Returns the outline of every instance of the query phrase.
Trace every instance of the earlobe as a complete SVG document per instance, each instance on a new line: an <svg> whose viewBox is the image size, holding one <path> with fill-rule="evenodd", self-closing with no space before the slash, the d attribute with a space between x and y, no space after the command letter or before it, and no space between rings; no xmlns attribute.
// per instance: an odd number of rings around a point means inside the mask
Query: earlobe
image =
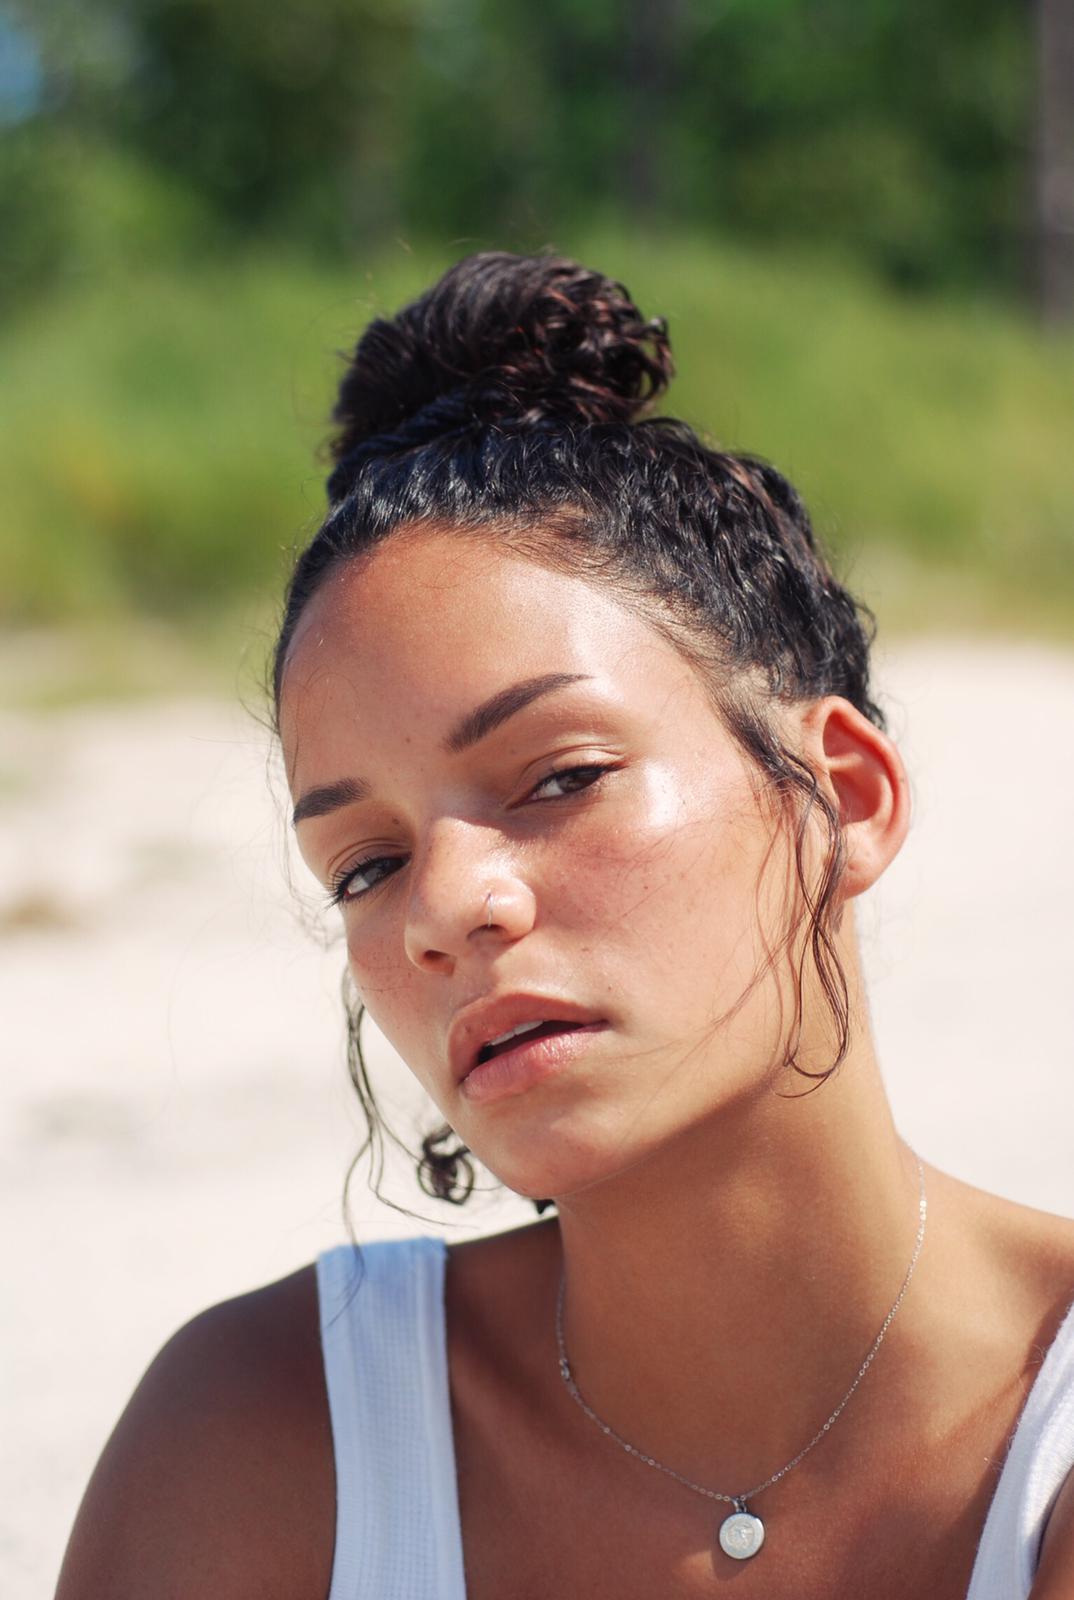
<svg viewBox="0 0 1074 1600"><path fill-rule="evenodd" d="M864 892L877 880L901 847L908 830L910 815L909 783L899 752L891 740L848 701L832 695L812 704L803 715L806 755L829 799L835 804L844 833L847 860L841 883L841 897L848 900Z"/></svg>

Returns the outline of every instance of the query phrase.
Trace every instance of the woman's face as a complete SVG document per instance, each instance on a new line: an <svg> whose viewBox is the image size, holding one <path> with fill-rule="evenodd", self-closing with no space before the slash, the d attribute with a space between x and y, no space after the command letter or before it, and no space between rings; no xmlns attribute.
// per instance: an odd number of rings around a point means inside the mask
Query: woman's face
<svg viewBox="0 0 1074 1600"><path fill-rule="evenodd" d="M603 588L536 564L476 536L422 531L396 537L326 581L302 614L283 680L280 723L302 855L323 885L339 898L352 976L369 1013L467 1145L505 1183L522 1194L563 1197L626 1169L769 1084L788 1025L786 981L758 975L787 927L788 858L782 833L756 794L756 773L720 720L696 671L668 641Z"/></svg>

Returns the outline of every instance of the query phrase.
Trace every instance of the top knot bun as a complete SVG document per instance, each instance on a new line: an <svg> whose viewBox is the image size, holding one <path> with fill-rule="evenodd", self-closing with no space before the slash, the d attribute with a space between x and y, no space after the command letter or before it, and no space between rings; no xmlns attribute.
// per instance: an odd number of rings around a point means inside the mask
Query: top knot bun
<svg viewBox="0 0 1074 1600"><path fill-rule="evenodd" d="M331 447L338 466L329 482L330 499L341 499L352 475L344 465L375 454L414 447L438 436L473 424L523 426L545 421L592 424L632 421L667 385L673 370L666 328L662 320L645 321L621 285L568 259L486 251L461 260L426 293L391 319L376 319L362 335L341 385L333 419L340 426Z"/></svg>

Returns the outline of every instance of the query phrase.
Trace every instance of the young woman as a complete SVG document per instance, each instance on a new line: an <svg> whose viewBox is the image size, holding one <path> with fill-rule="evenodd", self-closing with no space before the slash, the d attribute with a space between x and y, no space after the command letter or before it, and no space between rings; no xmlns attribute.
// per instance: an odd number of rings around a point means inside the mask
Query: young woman
<svg viewBox="0 0 1074 1600"><path fill-rule="evenodd" d="M671 372L664 326L643 319L621 287L569 261L490 254L463 261L412 307L367 329L341 387L328 516L294 571L276 657L276 704L302 854L342 914L356 994L443 1113L423 1152L425 1181L449 1197L466 1193L469 1152L543 1213L533 1226L447 1248L434 1238L337 1250L290 1278L201 1315L174 1337L143 1380L95 1472L70 1543L59 1599L520 1600L734 1596L1045 1600L1074 1596L1074 1224L984 1194L922 1164L895 1131L870 1032L855 935L855 904L900 849L909 821L906 775L869 690L867 629L821 555L794 489L764 462L707 448L684 425L645 417Z"/></svg>

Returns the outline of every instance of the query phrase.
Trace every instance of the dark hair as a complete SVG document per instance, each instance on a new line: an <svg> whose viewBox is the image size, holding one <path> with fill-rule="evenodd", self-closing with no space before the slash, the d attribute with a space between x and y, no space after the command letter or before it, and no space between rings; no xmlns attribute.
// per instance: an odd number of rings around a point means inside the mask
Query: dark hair
<svg viewBox="0 0 1074 1600"><path fill-rule="evenodd" d="M728 728L755 763L784 814L792 819L803 912L772 957L790 951L805 918L810 928L795 967L797 1005L786 1062L818 1085L840 1064L849 1046L849 993L833 940L835 895L845 858L839 818L808 765L779 739L768 705L840 694L881 729L885 720L869 694L868 662L874 619L836 579L817 543L806 510L789 482L761 458L709 448L685 423L646 415L673 373L666 325L643 317L621 285L568 259L489 252L465 258L394 319L374 321L360 338L339 389L327 517L295 565L275 654L273 680L276 706L290 641L303 608L330 572L402 529L434 524L488 536L543 563L611 584L702 669ZM424 1139L418 1179L428 1194L462 1202L474 1186L468 1151L445 1125ZM803 973L810 953L835 1024L835 1056L825 1072L809 1073L795 1061L803 1022ZM359 1040L360 1006L351 1005L349 1067L368 1120L376 1184L384 1162L380 1126ZM828 853L818 882L808 882L804 854L809 820L816 812L828 832Z"/></svg>

